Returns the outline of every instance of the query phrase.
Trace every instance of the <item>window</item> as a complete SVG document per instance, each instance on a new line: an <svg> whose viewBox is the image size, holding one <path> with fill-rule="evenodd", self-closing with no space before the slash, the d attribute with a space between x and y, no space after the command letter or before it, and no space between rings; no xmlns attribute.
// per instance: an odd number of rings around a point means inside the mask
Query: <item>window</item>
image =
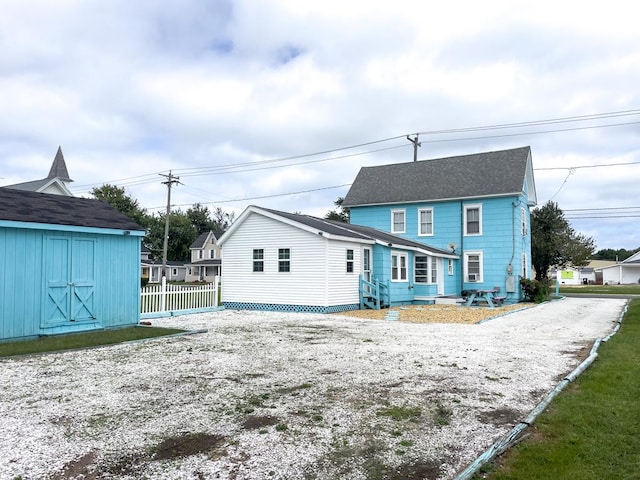
<svg viewBox="0 0 640 480"><path fill-rule="evenodd" d="M528 278L528 265L526 252L525 254L523 251L522 256L522 278Z"/></svg>
<svg viewBox="0 0 640 480"><path fill-rule="evenodd" d="M264 250L262 249L253 249L253 267L252 271L255 272L263 272L264 270Z"/></svg>
<svg viewBox="0 0 640 480"><path fill-rule="evenodd" d="M177 268L173 268L172 270L172 274L173 276L177 276L178 272L178 269Z"/></svg>
<svg viewBox="0 0 640 480"><path fill-rule="evenodd" d="M464 213L465 221L465 235L481 235L482 233L481 224L482 226L482 210L480 205L470 205L465 207Z"/></svg>
<svg viewBox="0 0 640 480"><path fill-rule="evenodd" d="M433 211L432 207L427 209L419 209L418 212L419 222L419 226L418 235L433 235Z"/></svg>
<svg viewBox="0 0 640 480"><path fill-rule="evenodd" d="M203 250L198 250L197 258L199 259L203 259Z"/></svg>
<svg viewBox="0 0 640 480"><path fill-rule="evenodd" d="M209 258L211 259L215 259L216 253L214 249L210 249L209 252Z"/></svg>
<svg viewBox="0 0 640 480"><path fill-rule="evenodd" d="M192 274L192 269L191 267L187 267L187 275L191 276Z"/></svg>
<svg viewBox="0 0 640 480"><path fill-rule="evenodd" d="M290 248L283 248L278 250L278 272L290 272Z"/></svg>
<svg viewBox="0 0 640 480"><path fill-rule="evenodd" d="M437 268L437 263L438 263L436 258L432 258L431 265L431 283L433 284L437 284L438 273Z"/></svg>
<svg viewBox="0 0 640 480"><path fill-rule="evenodd" d="M527 233L526 211L524 207L521 207L521 235L526 237Z"/></svg>
<svg viewBox="0 0 640 480"><path fill-rule="evenodd" d="M391 210L391 233L405 233L405 210Z"/></svg>
<svg viewBox="0 0 640 480"><path fill-rule="evenodd" d="M453 275L454 271L453 270L453 261L452 259L448 259L448 275Z"/></svg>
<svg viewBox="0 0 640 480"><path fill-rule="evenodd" d="M465 254L465 260L466 282L482 282L483 261L481 252L469 252Z"/></svg>
<svg viewBox="0 0 640 480"><path fill-rule="evenodd" d="M403 253L392 253L391 258L392 265L391 272L391 281L407 281L407 255Z"/></svg>
<svg viewBox="0 0 640 480"><path fill-rule="evenodd" d="M414 279L415 283L429 283L429 278L428 274L429 270L428 262L429 258L428 256L417 256L416 254L414 261Z"/></svg>
<svg viewBox="0 0 640 480"><path fill-rule="evenodd" d="M363 248L363 277L367 282L371 282L371 250L368 248Z"/></svg>
<svg viewBox="0 0 640 480"><path fill-rule="evenodd" d="M346 272L349 273L353 273L354 271L354 250L350 249L346 249Z"/></svg>

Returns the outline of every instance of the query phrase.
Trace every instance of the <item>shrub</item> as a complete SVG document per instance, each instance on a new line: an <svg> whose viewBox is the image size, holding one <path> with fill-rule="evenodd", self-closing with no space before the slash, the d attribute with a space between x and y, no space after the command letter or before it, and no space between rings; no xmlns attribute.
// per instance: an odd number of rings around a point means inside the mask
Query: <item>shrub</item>
<svg viewBox="0 0 640 480"><path fill-rule="evenodd" d="M525 301L529 301L537 303L540 303L544 301L548 298L550 289L549 281L545 279L540 281L536 280L532 280L525 278L521 278L520 282L523 292Z"/></svg>
<svg viewBox="0 0 640 480"><path fill-rule="evenodd" d="M146 287L149 281L148 277L141 277L141 286L142 288Z"/></svg>

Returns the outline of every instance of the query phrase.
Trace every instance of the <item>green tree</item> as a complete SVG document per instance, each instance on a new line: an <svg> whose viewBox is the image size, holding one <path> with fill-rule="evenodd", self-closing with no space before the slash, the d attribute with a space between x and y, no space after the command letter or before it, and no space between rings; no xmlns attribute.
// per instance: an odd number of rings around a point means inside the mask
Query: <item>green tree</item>
<svg viewBox="0 0 640 480"><path fill-rule="evenodd" d="M640 249L632 250L627 250L622 248L620 249L603 249L599 250L593 255L592 259L597 260L601 260L622 261L628 258L635 253Z"/></svg>
<svg viewBox="0 0 640 480"><path fill-rule="evenodd" d="M186 214L179 211L171 211L169 218L169 230L167 250L167 260L176 261L187 261L190 257L190 246L194 242L198 235L197 229ZM153 216L150 223L149 232L147 236L148 244L155 259L162 259L163 255L164 242L165 222L166 214L162 213Z"/></svg>
<svg viewBox="0 0 640 480"><path fill-rule="evenodd" d="M339 197L333 204L337 207L335 210L331 210L325 215L325 219L337 221L345 223L350 223L350 213L349 208L342 206L344 201L344 197Z"/></svg>
<svg viewBox="0 0 640 480"><path fill-rule="evenodd" d="M577 267L586 265L594 251L594 240L575 231L566 220L562 211L555 202L549 201L541 207L531 212L532 263L536 272L536 280L546 279L549 268L553 266L560 268L569 265Z"/></svg>
<svg viewBox="0 0 640 480"><path fill-rule="evenodd" d="M107 202L119 211L133 220L146 229L149 225L150 220L150 216L144 208L140 207L138 200L127 194L125 189L114 185L105 184L100 187L93 188L90 193L97 199Z"/></svg>
<svg viewBox="0 0 640 480"><path fill-rule="evenodd" d="M197 203L186 211L186 215L189 219L191 223L196 229L198 234L204 233L216 229L216 223L212 219L208 208Z"/></svg>

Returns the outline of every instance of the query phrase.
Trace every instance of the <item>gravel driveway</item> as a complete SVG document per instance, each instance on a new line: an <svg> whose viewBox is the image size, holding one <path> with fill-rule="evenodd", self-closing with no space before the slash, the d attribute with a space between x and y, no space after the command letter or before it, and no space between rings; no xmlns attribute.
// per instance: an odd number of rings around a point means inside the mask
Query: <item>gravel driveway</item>
<svg viewBox="0 0 640 480"><path fill-rule="evenodd" d="M598 337L608 335L624 306L626 300L569 298L520 311L477 325L447 324L415 324L337 316L236 311L232 310L153 321L154 325L209 330L205 333L81 351L0 360L0 479L42 479L95 478L142 479L451 479L528 413L554 385L580 362L580 354Z"/></svg>

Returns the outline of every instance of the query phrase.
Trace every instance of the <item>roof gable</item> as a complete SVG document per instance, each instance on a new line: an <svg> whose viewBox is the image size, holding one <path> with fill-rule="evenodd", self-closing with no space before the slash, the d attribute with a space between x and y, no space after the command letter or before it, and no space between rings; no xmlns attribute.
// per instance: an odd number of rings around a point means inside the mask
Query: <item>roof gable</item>
<svg viewBox="0 0 640 480"><path fill-rule="evenodd" d="M70 179L62 151L60 146L59 146L47 178L51 179L54 178L58 178L66 182L74 182Z"/></svg>
<svg viewBox="0 0 640 480"><path fill-rule="evenodd" d="M10 188L0 188L0 220L33 223L103 228L124 230L143 231L142 227L107 203L99 200L14 190Z"/></svg>
<svg viewBox="0 0 640 480"><path fill-rule="evenodd" d="M514 149L403 163L361 168L343 202L344 207L367 205L410 203L426 201L437 201L523 194L527 195L530 204L535 204L536 198L530 146Z"/></svg>

